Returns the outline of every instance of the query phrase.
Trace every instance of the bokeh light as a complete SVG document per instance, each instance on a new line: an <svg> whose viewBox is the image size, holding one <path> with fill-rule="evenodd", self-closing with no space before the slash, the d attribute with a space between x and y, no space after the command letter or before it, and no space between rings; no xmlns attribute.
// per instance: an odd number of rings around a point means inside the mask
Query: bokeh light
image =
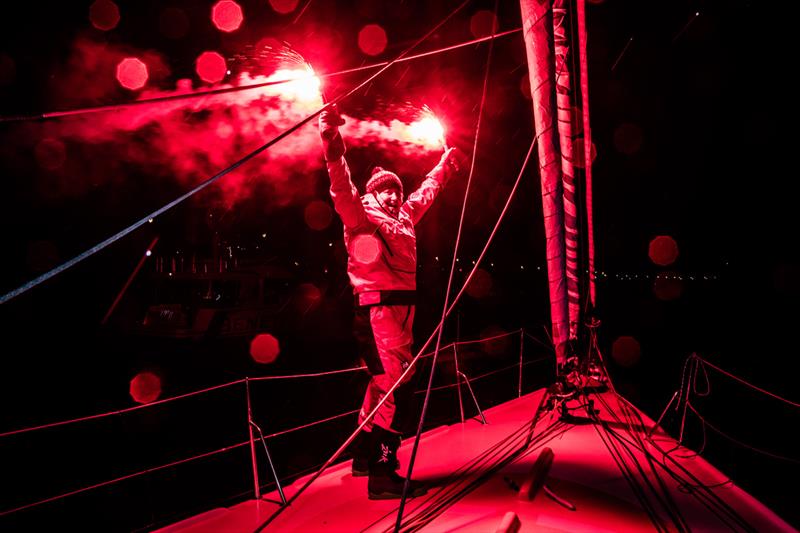
<svg viewBox="0 0 800 533"><path fill-rule="evenodd" d="M374 24L368 24L359 31L358 38L358 45L362 52L368 55L373 56L380 54L385 50L388 41L386 32L380 25Z"/></svg>
<svg viewBox="0 0 800 533"><path fill-rule="evenodd" d="M675 262L679 254L678 246L676 242L672 237L665 235L660 235L650 241L648 251L649 258L656 264L662 266L666 266Z"/></svg>
<svg viewBox="0 0 800 533"><path fill-rule="evenodd" d="M574 141L573 146L573 163L575 167L581 168L585 168L585 160L584 139L580 138ZM593 163L597 155L596 145L592 142L591 151L591 162Z"/></svg>
<svg viewBox="0 0 800 533"><path fill-rule="evenodd" d="M292 12L297 6L299 0L268 0L273 10L280 14L287 14Z"/></svg>
<svg viewBox="0 0 800 533"><path fill-rule="evenodd" d="M108 31L114 29L118 24L120 20L120 14L118 6L112 0L97 0L90 5L89 16L91 24L96 28L102 31Z"/></svg>
<svg viewBox="0 0 800 533"><path fill-rule="evenodd" d="M633 336L619 336L614 342L612 346L612 357L616 363L623 367L631 367L639 362L641 355L641 348L639 343Z"/></svg>
<svg viewBox="0 0 800 533"><path fill-rule="evenodd" d="M480 344L481 348L489 355L501 355L507 352L511 342L512 336L506 334L507 331L496 325L490 325L482 330L480 334L480 339L485 339Z"/></svg>
<svg viewBox="0 0 800 533"><path fill-rule="evenodd" d="M653 292L659 300L666 301L671 301L676 300L681 297L684 289L684 283L680 276L674 272L662 272L657 274L653 283Z"/></svg>
<svg viewBox="0 0 800 533"><path fill-rule="evenodd" d="M492 276L485 270L481 268L478 268L475 273L466 289L467 294L472 297L478 299L483 298L489 295L491 291L493 283Z"/></svg>
<svg viewBox="0 0 800 533"><path fill-rule="evenodd" d="M309 228L318 231L326 229L330 224L333 218L333 213L331 208L326 202L319 200L313 200L304 208L304 216L305 222Z"/></svg>
<svg viewBox="0 0 800 533"><path fill-rule="evenodd" d="M307 282L299 285L296 291L296 307L299 308L302 312L306 312L318 306L321 300L322 295L320 289L313 284Z"/></svg>
<svg viewBox="0 0 800 533"><path fill-rule="evenodd" d="M117 65L116 74L117 79L121 86L127 89L134 90L142 88L147 82L149 76L147 67L145 63L139 59L134 57L129 57L124 59Z"/></svg>
<svg viewBox="0 0 800 533"><path fill-rule="evenodd" d="M148 404L158 399L162 391L161 379L155 374L149 371L145 371L137 374L130 382L129 392L134 401L140 404Z"/></svg>
<svg viewBox="0 0 800 533"><path fill-rule="evenodd" d="M481 38L491 35L497 31L498 25L497 19L493 12L488 10L478 10L470 19L470 31L475 38Z"/></svg>
<svg viewBox="0 0 800 533"><path fill-rule="evenodd" d="M241 7L237 3L232 0L221 0L212 7L212 13L211 17L214 24L220 31L227 32L232 32L238 29L241 25L243 21L243 15Z"/></svg>
<svg viewBox="0 0 800 533"><path fill-rule="evenodd" d="M199 77L204 81L208 83L215 83L224 79L227 73L227 66L224 57L217 52L209 51L205 51L196 59L196 71Z"/></svg>
<svg viewBox="0 0 800 533"><path fill-rule="evenodd" d="M264 333L258 335L251 341L250 348L250 354L254 361L263 364L268 364L274 362L277 358L280 352L280 348L279 341L272 335Z"/></svg>
<svg viewBox="0 0 800 533"><path fill-rule="evenodd" d="M378 258L380 251L380 247L377 238L371 235L364 234L353 237L352 250L353 257L356 261L367 264L374 262Z"/></svg>

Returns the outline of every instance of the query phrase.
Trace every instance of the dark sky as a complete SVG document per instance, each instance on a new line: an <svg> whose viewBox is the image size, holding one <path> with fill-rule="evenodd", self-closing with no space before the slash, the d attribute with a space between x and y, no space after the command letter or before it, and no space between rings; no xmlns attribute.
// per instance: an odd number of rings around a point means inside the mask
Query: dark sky
<svg viewBox="0 0 800 533"><path fill-rule="evenodd" d="M612 368L633 398L643 400L653 416L677 385L681 362L696 350L769 388L789 395L797 351L793 336L799 290L791 164L794 152L785 147L793 92L787 81L794 59L784 16L751 2L605 0L587 3L591 118L596 149L594 199L599 295L602 346L609 354L618 335L635 336L641 345L641 363L635 368ZM303 209L312 200L328 201L320 154L313 127L280 155L264 154L231 178L246 184L234 201L217 185L72 269L2 306L8 360L4 399L30 400L26 410L8 415L3 427L51 418L41 413L72 388L83 391L54 410L64 416L129 405L127 382L146 359L151 367L167 366L132 350L107 351L117 341L97 325L146 245L158 234L160 254L212 253L215 240L230 246L260 247L258 255L288 269L299 262L295 282L310 281L325 289L327 312L311 321L317 327L341 310L345 288L340 225L312 231L303 222ZM191 88L209 87L196 76L194 61L204 51L218 51L234 73L243 67L233 59L270 37L288 44L320 72L335 72L393 58L458 5L457 1L330 1L301 0L291 14L276 14L266 0L240 1L246 18L240 30L225 35L210 24L211 1L120 1L121 22L109 32L91 27L88 2L21 2L0 18L0 116L7 117L134 101L140 93L118 87L110 69L121 56L147 57L151 77L145 90L174 95L179 79L189 79ZM2 293L6 293L119 231L228 165L270 137L251 131L237 143L213 143L219 123L257 124L257 106L206 102L140 128L122 127L111 112L66 119L0 122L0 173L4 184ZM521 32L497 39L461 255L466 264L477 256L516 176L532 135L531 105L521 88L527 73ZM448 124L448 142L471 153L488 45L484 43L396 66L340 105L354 124L371 119L387 122L407 109L428 105ZM465 336L476 336L490 326L509 330L548 323L546 288L543 235L537 177L530 170L488 257L494 290L489 298L464 300ZM439 312L465 186L464 179L452 183L419 229L420 279L432 301L420 307L416 336L426 338ZM348 158L359 186L375 163L400 170L410 189L439 156L425 150L410 158L393 144L352 140ZM493 2L475 0L420 47L420 51L471 40ZM174 393L260 369L232 362L220 372L213 365L173 374L167 391ZM681 253L674 264L662 269L648 259L649 242L659 234L674 238ZM357 35L366 24L380 24L388 34L385 52L370 57L359 50ZM677 300L663 301L653 293L653 277L664 270L682 277ZM369 71L331 77L324 86L328 96L340 94L367 77ZM518 3L499 1L499 31L521 27ZM334 340L344 336L337 321L322 330ZM320 362L283 362L295 369ZM341 368L349 359L343 357L325 364Z"/></svg>

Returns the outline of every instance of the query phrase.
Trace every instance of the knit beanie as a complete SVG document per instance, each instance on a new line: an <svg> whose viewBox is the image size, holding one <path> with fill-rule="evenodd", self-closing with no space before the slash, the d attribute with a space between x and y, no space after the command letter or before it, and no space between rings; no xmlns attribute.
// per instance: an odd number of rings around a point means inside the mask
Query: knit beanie
<svg viewBox="0 0 800 533"><path fill-rule="evenodd" d="M376 166L372 171L371 176L366 185L366 189L367 193L373 193L387 187L395 186L399 189L402 197L403 187L402 182L397 175L378 166Z"/></svg>

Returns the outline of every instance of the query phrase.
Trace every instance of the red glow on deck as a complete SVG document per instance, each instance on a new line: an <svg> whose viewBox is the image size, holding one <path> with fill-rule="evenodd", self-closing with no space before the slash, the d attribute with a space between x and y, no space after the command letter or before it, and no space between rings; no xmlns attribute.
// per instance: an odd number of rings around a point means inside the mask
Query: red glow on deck
<svg viewBox="0 0 800 533"><path fill-rule="evenodd" d="M167 7L161 13L159 19L159 31L165 36L170 39L176 40L185 37L189 30L190 24L188 17L182 9L174 7Z"/></svg>
<svg viewBox="0 0 800 533"><path fill-rule="evenodd" d="M208 83L215 83L221 81L227 75L227 66L224 58L218 53L210 51L205 51L196 59L196 71L199 77L204 81Z"/></svg>
<svg viewBox="0 0 800 533"><path fill-rule="evenodd" d="M124 59L117 65L116 74L117 79L122 87L132 90L136 90L142 88L146 83L149 76L146 64L138 58L129 57Z"/></svg>
<svg viewBox="0 0 800 533"><path fill-rule="evenodd" d="M129 390L131 396L135 402L142 404L148 404L158 399L161 394L161 379L155 374L151 372L145 371L139 373L131 380Z"/></svg>
<svg viewBox="0 0 800 533"><path fill-rule="evenodd" d="M493 283L492 276L486 271L479 268L475 273L468 286L466 289L467 294L472 297L478 299L488 296L491 291Z"/></svg>
<svg viewBox="0 0 800 533"><path fill-rule="evenodd" d="M89 17L92 24L95 28L104 31L108 31L116 27L120 20L120 15L118 7L112 0L97 0L90 6Z"/></svg>
<svg viewBox="0 0 800 533"><path fill-rule="evenodd" d="M314 200L307 205L304 211L304 218L307 226L314 230L320 231L326 229L330 224L333 218L333 213L330 207L326 202L318 200Z"/></svg>
<svg viewBox="0 0 800 533"><path fill-rule="evenodd" d="M480 38L491 35L497 31L498 26L498 22L493 12L486 10L479 10L470 18L470 31L475 38Z"/></svg>
<svg viewBox="0 0 800 533"><path fill-rule="evenodd" d="M379 244L377 238L371 235L358 235L353 238L353 249L352 253L355 260L362 263L372 263L378 258L380 251Z"/></svg>
<svg viewBox="0 0 800 533"><path fill-rule="evenodd" d="M641 355L641 348L639 343L633 336L619 336L614 342L612 346L612 356L616 363L624 367L630 367L638 363Z"/></svg>
<svg viewBox="0 0 800 533"><path fill-rule="evenodd" d="M251 341L250 348L250 355L257 363L268 364L274 362L277 358L280 352L279 342L276 338L269 334L259 334Z"/></svg>
<svg viewBox="0 0 800 533"><path fill-rule="evenodd" d="M38 164L43 168L47 170L56 170L62 167L66 159L66 149L64 144L60 140L52 138L44 138L35 146L35 154Z"/></svg>
<svg viewBox="0 0 800 533"><path fill-rule="evenodd" d="M649 244L648 254L650 259L656 264L663 266L669 265L675 262L679 254L678 246L675 240L669 236L662 235L654 238Z"/></svg>
<svg viewBox="0 0 800 533"><path fill-rule="evenodd" d="M232 32L238 29L241 25L243 21L243 15L241 7L235 2L231 0L221 0L214 5L212 9L212 21L217 28L224 32Z"/></svg>
<svg viewBox="0 0 800 533"><path fill-rule="evenodd" d="M672 301L678 299L682 295L684 287L684 282L677 273L671 272L662 272L657 275L653 284L653 291L657 298L663 301Z"/></svg>
<svg viewBox="0 0 800 533"><path fill-rule="evenodd" d="M643 142L642 130L638 125L629 123L619 125L615 130L613 137L613 142L616 149L621 153L628 155L632 155L638 151L641 147Z"/></svg>
<svg viewBox="0 0 800 533"><path fill-rule="evenodd" d="M297 6L299 0L269 0L269 2L274 11L281 14L287 14L293 11Z"/></svg>
<svg viewBox="0 0 800 533"><path fill-rule="evenodd" d="M358 35L358 45L362 52L368 55L373 56L380 54L385 50L388 40L385 30L379 25L375 24L368 24L361 29Z"/></svg>

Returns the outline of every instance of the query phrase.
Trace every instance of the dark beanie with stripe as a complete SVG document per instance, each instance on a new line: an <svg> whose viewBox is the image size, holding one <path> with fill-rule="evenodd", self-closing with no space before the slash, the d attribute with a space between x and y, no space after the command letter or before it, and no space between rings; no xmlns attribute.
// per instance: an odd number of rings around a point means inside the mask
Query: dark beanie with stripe
<svg viewBox="0 0 800 533"><path fill-rule="evenodd" d="M372 171L371 176L366 185L366 189L367 193L374 193L388 187L397 187L400 191L402 197L403 186L399 177L394 173L384 169L382 167L376 166Z"/></svg>

